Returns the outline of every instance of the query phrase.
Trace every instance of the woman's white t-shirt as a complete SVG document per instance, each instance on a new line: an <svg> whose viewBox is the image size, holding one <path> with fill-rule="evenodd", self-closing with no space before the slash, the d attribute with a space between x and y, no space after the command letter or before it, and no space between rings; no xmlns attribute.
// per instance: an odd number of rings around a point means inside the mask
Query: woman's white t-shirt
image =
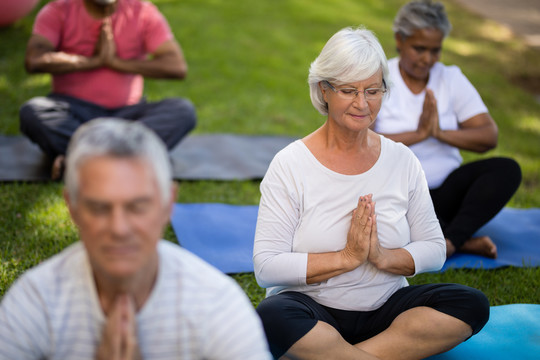
<svg viewBox="0 0 540 360"><path fill-rule="evenodd" d="M292 143L275 156L261 184L261 195L254 247L254 265L256 278L260 285L267 288L267 296L289 290L306 294L322 305L345 310L367 311L377 309L397 290L407 285L406 277L379 270L369 263L365 263L356 269L316 284L306 285L307 258L309 253L339 251L345 247L352 214L361 195L373 194L377 219L378 237L382 246L390 249L403 248L409 252L414 260L416 273L441 269L445 259L445 247L444 238L433 208L426 181L420 164L414 155L407 147L380 136L381 150L379 158L369 171L356 175L346 175L334 172L321 164L300 139Z"/></svg>
<svg viewBox="0 0 540 360"><path fill-rule="evenodd" d="M430 72L427 87L433 91L436 99L439 116L439 122L441 130L457 130L460 123L465 121L476 115L489 112L477 91L457 66L446 66L439 62L433 66ZM375 131L382 134L392 134L413 131L417 129L420 116L422 112L425 95L425 90L419 94L412 93L403 80L399 70L399 57L388 60L391 88L388 98L384 99L382 106L375 123ZM461 165L462 159L459 149L431 137L409 147L419 159L425 172L429 188L433 189L439 187L449 174Z"/></svg>

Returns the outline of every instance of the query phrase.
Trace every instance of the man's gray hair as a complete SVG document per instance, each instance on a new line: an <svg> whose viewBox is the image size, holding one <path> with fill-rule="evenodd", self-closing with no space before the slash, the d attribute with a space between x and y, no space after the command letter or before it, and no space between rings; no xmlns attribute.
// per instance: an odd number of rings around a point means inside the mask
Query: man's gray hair
<svg viewBox="0 0 540 360"><path fill-rule="evenodd" d="M328 115L328 108L319 85L320 81L328 81L339 85L349 83L361 81L369 78L378 71L382 71L383 86L389 86L387 59L383 49L374 33L362 27L354 28L348 27L339 31L330 38L315 61L310 65L308 80L312 105L323 115Z"/></svg>
<svg viewBox="0 0 540 360"><path fill-rule="evenodd" d="M393 27L394 34L399 34L403 40L412 35L417 30L429 28L436 29L442 32L444 38L451 32L451 25L448 18L443 4L439 2L434 3L430 0L422 0L420 1L413 1L406 4L399 10L394 20Z"/></svg>
<svg viewBox="0 0 540 360"><path fill-rule="evenodd" d="M172 183L171 168L167 150L161 139L151 130L138 122L131 121L114 118L100 118L88 122L79 127L72 137L67 150L66 161L65 184L71 200L76 204L79 187L79 169L84 162L92 158L102 156L109 156L123 158L140 158L146 160L154 172L162 200L164 204L169 200Z"/></svg>

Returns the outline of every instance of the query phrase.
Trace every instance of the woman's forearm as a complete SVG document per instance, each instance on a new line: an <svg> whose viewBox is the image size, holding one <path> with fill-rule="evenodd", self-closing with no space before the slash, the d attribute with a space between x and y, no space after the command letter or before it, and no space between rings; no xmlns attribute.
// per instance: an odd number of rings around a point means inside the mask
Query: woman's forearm
<svg viewBox="0 0 540 360"><path fill-rule="evenodd" d="M343 251L339 251L339 252L313 253L308 254L308 259L306 277L306 283L309 284L318 283L350 271L359 266L359 263L352 258L346 256Z"/></svg>

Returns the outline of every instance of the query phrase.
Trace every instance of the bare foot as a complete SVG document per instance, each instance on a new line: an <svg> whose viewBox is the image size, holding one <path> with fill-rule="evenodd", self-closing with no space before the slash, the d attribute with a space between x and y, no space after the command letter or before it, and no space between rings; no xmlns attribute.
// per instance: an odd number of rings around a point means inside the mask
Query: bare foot
<svg viewBox="0 0 540 360"><path fill-rule="evenodd" d="M63 155L58 155L54 160L51 171L51 179L55 181L60 180L63 175L63 174L65 167L65 156Z"/></svg>
<svg viewBox="0 0 540 360"><path fill-rule="evenodd" d="M469 253L475 254L494 259L497 258L497 248L489 236L481 236L479 237L471 238L462 245L459 249L460 252Z"/></svg>

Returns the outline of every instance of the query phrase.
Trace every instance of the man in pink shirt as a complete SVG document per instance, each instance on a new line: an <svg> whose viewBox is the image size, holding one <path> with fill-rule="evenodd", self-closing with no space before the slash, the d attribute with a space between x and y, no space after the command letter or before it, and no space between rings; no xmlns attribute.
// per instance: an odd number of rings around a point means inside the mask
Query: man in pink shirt
<svg viewBox="0 0 540 360"><path fill-rule="evenodd" d="M45 5L37 15L32 35L28 43L25 61L26 70L31 73L52 73L52 91L48 96L32 98L22 106L20 112L20 129L53 160L52 179L59 179L63 171L64 155L71 136L80 125L94 118L105 117L122 118L141 122L156 132L170 151L196 124L196 112L191 102L182 98L171 98L156 102L147 102L143 97L143 77L183 79L187 73L187 65L180 46L175 39L165 18L152 3L140 0L56 0Z"/></svg>

